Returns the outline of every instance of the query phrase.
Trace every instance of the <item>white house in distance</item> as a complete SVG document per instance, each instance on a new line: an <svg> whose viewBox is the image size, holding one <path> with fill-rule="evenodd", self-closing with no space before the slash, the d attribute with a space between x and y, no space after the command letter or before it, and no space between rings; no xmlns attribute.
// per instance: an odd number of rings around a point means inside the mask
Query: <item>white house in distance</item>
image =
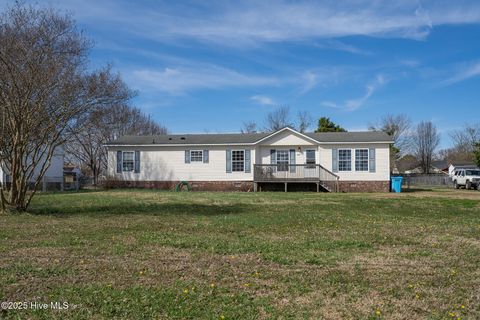
<svg viewBox="0 0 480 320"><path fill-rule="evenodd" d="M106 144L108 151L108 176L121 186L155 188L171 188L182 180L188 182L194 190L266 190L272 187L280 188L286 191L302 185L316 186L317 191L363 192L371 192L375 191L388 192L390 179L389 147L392 141L390 136L382 132L351 132L301 133L287 127L272 133L230 134L198 134L147 136L124 136Z"/></svg>
<svg viewBox="0 0 480 320"><path fill-rule="evenodd" d="M63 176L64 154L64 149L60 147L56 149L56 150L51 159L50 165L44 175L40 189L45 190L50 189L50 187L54 187L56 189L63 189ZM0 164L0 186L8 186L11 181L11 178L8 171L4 165ZM34 183L36 178L37 178L40 168L35 168L33 179L28 183Z"/></svg>

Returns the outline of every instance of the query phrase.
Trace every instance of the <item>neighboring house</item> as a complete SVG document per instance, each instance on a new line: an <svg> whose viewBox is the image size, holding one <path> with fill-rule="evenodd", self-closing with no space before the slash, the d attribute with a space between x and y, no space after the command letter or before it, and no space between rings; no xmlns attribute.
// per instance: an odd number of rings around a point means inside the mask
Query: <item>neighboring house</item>
<svg viewBox="0 0 480 320"><path fill-rule="evenodd" d="M409 170L411 170L418 167L418 163L419 163L415 156L408 154L401 157L401 158L396 161L395 167L393 171L394 174L402 174Z"/></svg>
<svg viewBox="0 0 480 320"><path fill-rule="evenodd" d="M197 134L150 136L125 136L106 144L108 151L108 172L111 179L122 186L160 188L171 188L180 181L187 181L197 190L262 190L273 183L287 186L292 183L312 183L317 185L317 190L340 191L389 191L390 174L389 147L392 142L391 137L382 132L342 132L320 133L301 133L287 127L271 133L231 134Z"/></svg>
<svg viewBox="0 0 480 320"><path fill-rule="evenodd" d="M63 189L63 174L64 156L64 152L63 148L57 148L54 155L52 156L50 166L46 171L42 183L41 188L44 190L48 189L50 185L55 185L55 188L59 189ZM11 182L11 178L8 172L5 167L0 164L0 186L7 186ZM34 183L39 173L40 168L35 168L35 172L32 179L28 183Z"/></svg>
<svg viewBox="0 0 480 320"><path fill-rule="evenodd" d="M437 174L448 173L446 172L447 162L445 161L433 161L430 166L430 170L429 173L432 174ZM411 174L423 174L424 172L423 168L417 164L419 162L417 162L413 165L407 169L404 168L402 172L401 170L400 173Z"/></svg>

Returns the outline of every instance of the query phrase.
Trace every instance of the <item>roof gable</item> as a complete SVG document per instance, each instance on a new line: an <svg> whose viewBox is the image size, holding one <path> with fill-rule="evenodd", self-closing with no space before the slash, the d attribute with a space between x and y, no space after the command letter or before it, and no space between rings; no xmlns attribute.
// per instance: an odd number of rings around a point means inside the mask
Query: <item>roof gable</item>
<svg viewBox="0 0 480 320"><path fill-rule="evenodd" d="M255 144L280 145L309 145L318 144L318 141L312 138L289 127L285 127L272 133L256 142Z"/></svg>

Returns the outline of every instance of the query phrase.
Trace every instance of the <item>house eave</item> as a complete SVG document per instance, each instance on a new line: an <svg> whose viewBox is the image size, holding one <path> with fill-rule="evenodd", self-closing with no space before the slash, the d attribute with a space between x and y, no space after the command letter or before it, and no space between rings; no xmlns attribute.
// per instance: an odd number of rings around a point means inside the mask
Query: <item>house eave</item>
<svg viewBox="0 0 480 320"><path fill-rule="evenodd" d="M211 144L105 144L104 147L173 147L204 146L253 146L258 144L258 142L253 143L233 143ZM360 144L390 144L394 142L388 141L353 141L351 142L314 142L318 145L339 145Z"/></svg>

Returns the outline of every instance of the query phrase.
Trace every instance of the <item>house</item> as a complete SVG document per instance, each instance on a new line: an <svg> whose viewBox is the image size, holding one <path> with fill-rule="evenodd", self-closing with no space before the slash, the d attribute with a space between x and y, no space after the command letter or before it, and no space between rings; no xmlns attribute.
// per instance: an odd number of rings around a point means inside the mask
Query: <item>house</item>
<svg viewBox="0 0 480 320"><path fill-rule="evenodd" d="M64 152L63 148L57 148L51 159L50 164L44 175L41 185L42 190L52 189L56 189L63 190L63 174L64 156ZM8 171L4 165L0 164L0 186L4 187L8 187L11 182L11 178ZM38 176L40 168L35 168L32 178L28 183L33 184Z"/></svg>
<svg viewBox="0 0 480 320"><path fill-rule="evenodd" d="M423 168L419 165L419 161L415 157L411 155L406 155L399 159L397 165L397 169L396 174L423 174L424 172ZM430 174L438 174L447 173L446 169L448 165L448 162L443 160L434 160L430 165Z"/></svg>
<svg viewBox="0 0 480 320"><path fill-rule="evenodd" d="M392 141L390 136L382 132L348 132L302 133L287 127L272 133L227 134L198 134L147 136L124 136L106 144L108 151L108 176L122 186L156 188L171 188L180 181L187 181L195 190L262 190L273 185L285 186L285 191L294 184L315 184L318 190L349 192L347 191L389 191L390 178L389 147Z"/></svg>
<svg viewBox="0 0 480 320"><path fill-rule="evenodd" d="M410 154L406 154L396 161L395 168L393 169L393 173L396 174L402 174L413 169L419 168L418 165L418 161L416 157Z"/></svg>
<svg viewBox="0 0 480 320"><path fill-rule="evenodd" d="M446 161L440 160L438 161L432 161L431 166L430 164L430 169L429 173L432 174L440 174L444 173L446 174L445 170L447 163ZM420 166L416 166L404 171L405 174L423 174L424 172L423 168Z"/></svg>

